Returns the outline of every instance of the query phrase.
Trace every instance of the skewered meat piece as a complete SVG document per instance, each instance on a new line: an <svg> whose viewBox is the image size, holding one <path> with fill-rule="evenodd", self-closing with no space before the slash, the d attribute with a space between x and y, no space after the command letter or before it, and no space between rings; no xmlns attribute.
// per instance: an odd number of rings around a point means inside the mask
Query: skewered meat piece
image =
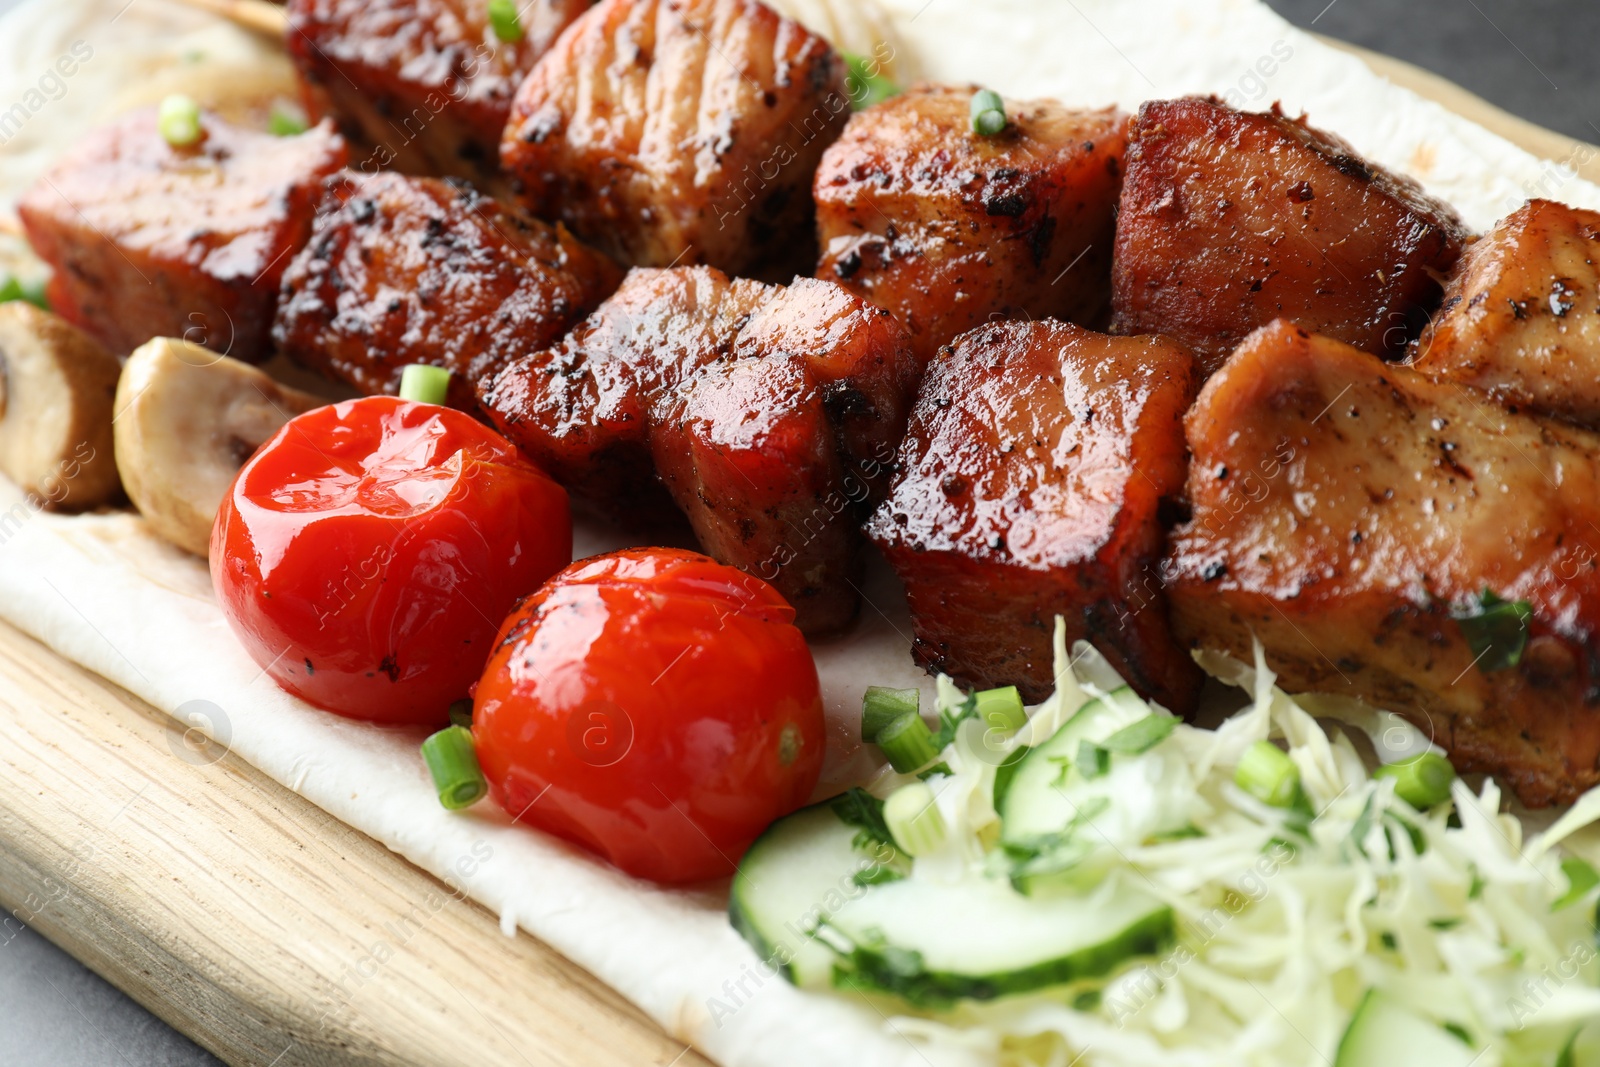
<svg viewBox="0 0 1600 1067"><path fill-rule="evenodd" d="M55 270L48 289L52 308L122 356L154 336L180 337L242 360L257 361L270 353L269 332L281 277L293 253L306 241L322 181L345 165L346 148L329 123L289 138L236 128L208 114L202 117L203 138L191 147L173 147L158 132L155 108L135 111L91 135L26 193L17 209L34 250Z"/></svg>
<svg viewBox="0 0 1600 1067"><path fill-rule="evenodd" d="M1503 409L1461 385L1437 382L1281 320L1253 333L1205 387L1185 423L1193 461L1187 485L1194 516L1173 535L1169 573L1174 626L1184 641L1249 660L1255 635L1285 690L1341 693L1404 714L1447 749L1458 768L1493 772L1529 805L1569 802L1600 781L1600 676L1595 652L1600 616L1600 575L1594 517L1600 494L1600 435ZM1464 622L1455 617L1482 610L1485 590L1530 610L1524 630L1507 604Z"/></svg>
<svg viewBox="0 0 1600 1067"><path fill-rule="evenodd" d="M490 24L487 0L289 0L286 45L314 114L333 117L351 143L362 172L392 167L408 174L464 176L487 190L497 187L499 143L517 85L562 31L589 6L589 0L539 0L517 4L519 40L503 42Z"/></svg>
<svg viewBox="0 0 1600 1067"><path fill-rule="evenodd" d="M1280 113L1241 113L1213 99L1192 98L1144 103L1130 129L1112 272L1114 330L1124 333L1159 332L1189 344L1211 373L1248 332L1280 316L1378 355L1400 355L1441 295L1435 276L1448 270L1460 253L1465 231L1451 207L1424 194L1417 184L1363 160L1343 141Z"/></svg>
<svg viewBox="0 0 1600 1067"><path fill-rule="evenodd" d="M834 631L851 621L857 612L860 580L859 516L865 482L847 477L827 415L823 389L801 356L781 353L711 363L656 403L652 416L651 443L658 474L689 520L704 550L720 561L730 563L773 584L796 609L797 624L808 633Z"/></svg>
<svg viewBox="0 0 1600 1067"><path fill-rule="evenodd" d="M810 186L821 152L836 138L850 114L843 61L825 41L755 0L604 0L581 18L536 66L517 93L500 151L503 164L536 215L561 220L626 264L661 267L706 263L728 272L780 280L809 271L814 259Z"/></svg>
<svg viewBox="0 0 1600 1067"><path fill-rule="evenodd" d="M1055 617L1064 616L1068 639L1091 641L1140 693L1181 714L1193 711L1202 676L1172 634L1157 569L1163 550L1163 501L1182 489L1185 467L1182 417L1199 387L1199 371L1185 349L1160 337L1107 337L1063 322L995 324L966 333L929 365L900 454L901 471L890 497L871 518L866 530L906 584L915 628L914 655L921 664L976 687L1016 684L1031 703L1055 690L1051 648Z"/></svg>
<svg viewBox="0 0 1600 1067"><path fill-rule="evenodd" d="M481 386L483 404L508 438L563 484L636 526L682 510L709 553L774 583L795 605L801 627L813 632L842 626L854 614L859 516L883 490L906 417L916 370L903 331L890 314L825 281L798 278L789 288L729 277L711 267L632 270L614 295L556 347L516 361Z"/></svg>
<svg viewBox="0 0 1600 1067"><path fill-rule="evenodd" d="M280 350L297 361L368 393L396 392L404 365L425 362L454 371L452 402L466 407L475 402L473 384L513 360L551 345L616 287L622 273L609 259L581 244L562 228L550 226L483 195L463 183L384 172L369 176L348 172L329 182L310 241L286 271L273 337Z"/></svg>
<svg viewBox="0 0 1600 1067"><path fill-rule="evenodd" d="M1431 377L1458 381L1489 392L1504 402L1600 428L1600 244L1600 213L1545 200L1533 200L1498 223L1490 233L1467 248L1446 288L1443 306L1416 346L1415 367Z"/></svg>
<svg viewBox="0 0 1600 1067"><path fill-rule="evenodd" d="M814 183L821 257L816 276L834 280L895 313L910 331L918 357L925 363L956 336L994 319L1054 317L1091 325L1103 313L1110 295L1109 268L1128 117L1115 109L1073 110L1051 100L1008 101L1006 129L991 137L974 133L969 108L974 89L923 85L851 116L843 136L826 151Z"/></svg>

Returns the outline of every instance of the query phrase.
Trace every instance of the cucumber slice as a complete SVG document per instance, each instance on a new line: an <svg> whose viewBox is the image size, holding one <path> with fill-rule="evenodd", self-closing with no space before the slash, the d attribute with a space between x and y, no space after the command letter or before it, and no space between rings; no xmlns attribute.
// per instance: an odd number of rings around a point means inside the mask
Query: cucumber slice
<svg viewBox="0 0 1600 1067"><path fill-rule="evenodd" d="M812 937L819 922L867 894L869 881L896 873L884 862L892 857L892 849L870 843L859 849L853 844L859 829L843 822L825 801L794 813L772 824L744 855L732 884L729 907L730 922L764 960L768 961L797 986L827 987L831 982L836 954Z"/></svg>
<svg viewBox="0 0 1600 1067"><path fill-rule="evenodd" d="M911 879L880 885L831 917L822 936L846 949L838 982L899 995L915 1005L933 1006L964 998L987 999L1106 975L1132 957L1158 954L1174 942L1175 928L1171 910L1136 887L1112 878L1089 893L1038 899L1018 894L1005 881L977 877L954 885Z"/></svg>
<svg viewBox="0 0 1600 1067"><path fill-rule="evenodd" d="M1415 1064L1430 1067L1469 1067L1482 1054L1441 1026L1418 1016L1375 989L1369 989L1358 1006L1341 1040L1335 1059L1335 1067L1393 1067L1397 1064Z"/></svg>
<svg viewBox="0 0 1600 1067"><path fill-rule="evenodd" d="M1063 785L1079 777L1075 770L1063 777L1063 771L1073 767L1080 743L1086 740L1103 740L1120 729L1150 715L1152 709L1127 686L1085 704L1047 740L1027 751L1015 768L1002 795L996 797L997 810L1002 819L1002 842L1017 847L1065 830L1080 815L1083 797Z"/></svg>

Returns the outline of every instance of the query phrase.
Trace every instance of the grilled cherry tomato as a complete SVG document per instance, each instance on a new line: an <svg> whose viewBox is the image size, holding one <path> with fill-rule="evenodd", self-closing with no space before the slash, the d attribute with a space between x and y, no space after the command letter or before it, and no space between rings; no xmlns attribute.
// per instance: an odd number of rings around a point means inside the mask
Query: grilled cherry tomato
<svg viewBox="0 0 1600 1067"><path fill-rule="evenodd" d="M555 577L508 618L475 696L473 734L492 797L514 817L590 849L630 874L672 884L732 875L737 859L768 823L806 803L818 780L824 749L824 720L817 671L789 604L767 583L697 553L645 547L579 561Z"/></svg>
<svg viewBox="0 0 1600 1067"><path fill-rule="evenodd" d="M381 723L444 723L451 702L466 696L489 656L498 623L513 606L571 559L571 522L566 492L493 432L459 411L387 397L371 397L318 408L291 420L244 465L218 512L210 549L212 580L231 627L258 664L283 688L331 712Z"/></svg>

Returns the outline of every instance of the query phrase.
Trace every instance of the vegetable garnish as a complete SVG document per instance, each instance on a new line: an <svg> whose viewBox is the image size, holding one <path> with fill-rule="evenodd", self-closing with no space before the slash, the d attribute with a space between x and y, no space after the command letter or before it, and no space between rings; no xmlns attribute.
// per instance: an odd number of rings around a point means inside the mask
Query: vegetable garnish
<svg viewBox="0 0 1600 1067"><path fill-rule="evenodd" d="M306 115L297 105L279 100L272 103L268 119L268 131L276 136L291 136L306 132L309 127Z"/></svg>
<svg viewBox="0 0 1600 1067"><path fill-rule="evenodd" d="M1024 705L1017 687L1013 685L974 693L976 715L992 728L1007 733L1013 733L1027 723L1027 717Z"/></svg>
<svg viewBox="0 0 1600 1067"><path fill-rule="evenodd" d="M875 742L882 750L894 768L901 773L911 773L930 763L937 758L941 747L935 743L934 734L918 713L900 715L876 733Z"/></svg>
<svg viewBox="0 0 1600 1067"><path fill-rule="evenodd" d="M515 0L489 0L487 12L492 31L499 40L506 43L515 43L521 41L524 34Z"/></svg>
<svg viewBox="0 0 1600 1067"><path fill-rule="evenodd" d="M422 403L442 405L446 399L451 373L448 369L425 364L410 364L403 368L398 394L401 399Z"/></svg>
<svg viewBox="0 0 1600 1067"><path fill-rule="evenodd" d="M449 717L452 724L470 729L473 719L473 702L469 699L462 699L452 703L449 708Z"/></svg>
<svg viewBox="0 0 1600 1067"><path fill-rule="evenodd" d="M45 285L42 281L26 283L14 276L6 276L3 282L0 282L0 303L20 300L31 304L43 310L50 310L46 292Z"/></svg>
<svg viewBox="0 0 1600 1067"><path fill-rule="evenodd" d="M846 84L853 110L858 111L900 94L903 88L881 72L881 64L874 58L846 52L847 73Z"/></svg>
<svg viewBox="0 0 1600 1067"><path fill-rule="evenodd" d="M1486 587L1476 600L1453 614L1474 656L1476 665L1482 672L1492 672L1517 667L1526 644L1532 609L1528 600L1507 601Z"/></svg>
<svg viewBox="0 0 1600 1067"><path fill-rule="evenodd" d="M818 781L827 740L817 668L788 602L763 580L694 552L665 548L636 548L580 560L553 577L507 616L475 693L473 733L494 801L517 819L596 853L631 875L666 883L697 882L732 874L736 860L773 821L807 803Z"/></svg>
<svg viewBox="0 0 1600 1067"><path fill-rule="evenodd" d="M915 689L897 689L875 686L869 686L864 693L861 735L864 742L875 742L880 732L894 721L907 714L914 715L919 714L920 692Z"/></svg>
<svg viewBox="0 0 1600 1067"><path fill-rule="evenodd" d="M1317 705L1328 727L1276 686L1258 647L1254 668L1211 652L1200 658L1209 673L1252 694L1252 704L1211 731L1184 724L1138 697L1086 643L1068 652L1061 628L1055 639L1060 689L998 743L970 697L940 677L936 710L950 743L908 772L889 765L862 789L776 822L741 865L730 907L737 930L802 988L895 996L905 1007L890 1023L903 1036L955 1043L1002 1067L1327 1064L1373 1067L1377 1062L1579 1067L1594 1040L1572 1036L1600 1016L1600 968L1594 912L1600 881L1594 862L1600 835L1573 836L1600 819L1600 790L1590 793L1541 835L1501 811L1502 794L1491 780L1474 793L1405 721ZM1391 734L1378 751L1413 753L1404 761L1370 772L1345 730Z"/></svg>
<svg viewBox="0 0 1600 1067"><path fill-rule="evenodd" d="M224 615L245 649L279 686L319 707L359 720L445 726L451 705L479 679L504 615L572 558L571 519L566 492L493 431L462 411L382 395L314 408L287 423L247 460L219 507L210 543L211 575Z"/></svg>
<svg viewBox="0 0 1600 1067"><path fill-rule="evenodd" d="M1394 780L1396 794L1417 810L1425 810L1448 799L1456 774L1454 768L1443 755L1430 751L1380 767L1374 771L1374 778L1390 778Z"/></svg>
<svg viewBox="0 0 1600 1067"><path fill-rule="evenodd" d="M203 132L199 105L193 98L182 94L171 94L164 98L159 106L157 121L158 130L165 141L175 147L188 147L199 141Z"/></svg>
<svg viewBox="0 0 1600 1067"><path fill-rule="evenodd" d="M994 136L1006 128L1007 120L1003 100L998 93L988 89L981 89L973 94L970 106L971 123L974 132L982 136Z"/></svg>
<svg viewBox="0 0 1600 1067"><path fill-rule="evenodd" d="M884 803L883 817L895 844L902 852L913 857L930 854L943 844L946 836L946 825L937 805L935 795L928 785L920 781L905 785L895 791Z"/></svg>
<svg viewBox="0 0 1600 1067"><path fill-rule="evenodd" d="M1301 795L1300 771L1284 751L1269 741L1262 740L1252 745L1241 754L1235 770L1234 781L1241 789L1270 806L1286 808L1293 806Z"/></svg>
<svg viewBox="0 0 1600 1067"><path fill-rule="evenodd" d="M471 731L460 726L453 725L429 736L422 744L421 753L431 775L442 805L449 810L459 810L470 806L488 794L487 782L479 766Z"/></svg>

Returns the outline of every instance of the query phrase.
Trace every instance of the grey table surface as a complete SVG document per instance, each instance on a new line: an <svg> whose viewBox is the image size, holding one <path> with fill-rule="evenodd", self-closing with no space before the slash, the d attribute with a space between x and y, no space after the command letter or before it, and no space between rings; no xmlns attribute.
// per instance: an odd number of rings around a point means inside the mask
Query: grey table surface
<svg viewBox="0 0 1600 1067"><path fill-rule="evenodd" d="M1295 24L1413 62L1448 78L1514 114L1579 139L1600 143L1600 78L1595 71L1594 42L1600 39L1600 5L1590 0L1332 0L1269 0L1270 5ZM208 1067L218 1062L33 931L25 930L0 946L0 1065L7 1067ZM17 0L0 0L1 14Z"/></svg>

